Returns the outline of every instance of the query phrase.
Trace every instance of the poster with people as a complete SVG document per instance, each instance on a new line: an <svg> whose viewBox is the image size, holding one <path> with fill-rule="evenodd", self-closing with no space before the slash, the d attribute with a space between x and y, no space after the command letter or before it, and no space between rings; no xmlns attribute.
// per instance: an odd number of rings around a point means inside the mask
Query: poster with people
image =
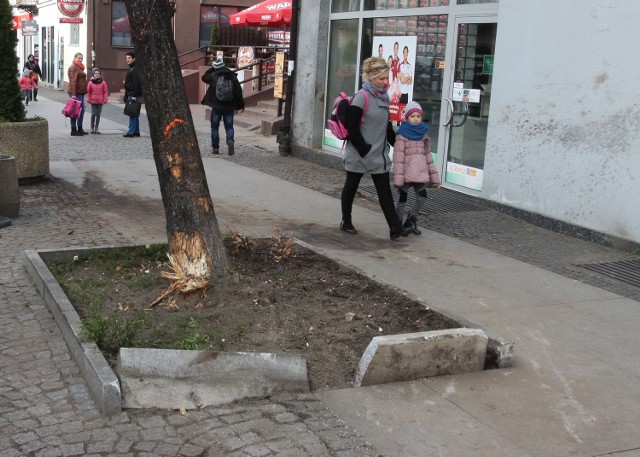
<svg viewBox="0 0 640 457"><path fill-rule="evenodd" d="M404 112L404 108L408 102L413 100L413 96L415 65L417 45L417 36L379 36L373 38L373 49L374 55L386 59L390 67L389 76L389 85L388 92L390 100L390 117L392 121L402 121Z"/></svg>

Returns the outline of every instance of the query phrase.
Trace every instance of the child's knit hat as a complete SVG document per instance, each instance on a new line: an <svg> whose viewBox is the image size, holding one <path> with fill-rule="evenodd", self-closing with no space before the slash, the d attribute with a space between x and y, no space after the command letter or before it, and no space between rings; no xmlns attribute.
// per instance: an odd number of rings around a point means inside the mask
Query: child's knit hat
<svg viewBox="0 0 640 457"><path fill-rule="evenodd" d="M93 68L92 73L94 76L96 72L99 72L102 76L102 70L101 72L100 68L97 67Z"/></svg>
<svg viewBox="0 0 640 457"><path fill-rule="evenodd" d="M31 72L31 70L27 69L25 69L23 73L23 76L28 77L30 76Z"/></svg>
<svg viewBox="0 0 640 457"><path fill-rule="evenodd" d="M416 101L411 101L406 105L404 115L404 119L406 120L413 113L417 112L421 114L421 115L425 115L419 103L415 102Z"/></svg>

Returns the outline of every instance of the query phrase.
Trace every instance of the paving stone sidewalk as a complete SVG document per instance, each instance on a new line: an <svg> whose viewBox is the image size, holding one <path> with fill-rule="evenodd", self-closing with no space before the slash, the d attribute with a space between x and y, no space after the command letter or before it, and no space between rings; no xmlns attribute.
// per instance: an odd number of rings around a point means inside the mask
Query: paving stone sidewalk
<svg viewBox="0 0 640 457"><path fill-rule="evenodd" d="M0 431L0 456L273 456L378 456L377 452L327 410L312 396L276 399L202 410L181 415L178 411L126 411L109 418L100 416L52 318L23 268L23 250L30 249L83 246L127 245L130 239L107 224L85 194L55 178L33 186L21 186L21 214L9 228L0 229ZM576 265L586 263L638 258L635 253L615 250L539 228L496 211L430 214L425 224L429 228L637 300L640 296L638 289L610 278L591 273ZM279 157L274 139L239 130L235 156L221 155L217 160L229 160L334 196L339 196L343 178L342 172L298 159ZM51 160L122 160L152 157L149 135L132 140L122 138L121 132L114 132L80 139L59 136L51 139ZM120 106L105 108L104 117L123 124ZM363 192L357 199L358 204L377 209L377 200ZM207 130L198 129L202 153L208 150L209 139ZM339 220L339 207L336 207L336 227ZM52 91L42 97L58 95Z"/></svg>
<svg viewBox="0 0 640 457"><path fill-rule="evenodd" d="M86 194L53 177L45 182L21 187L21 214L10 226L0 230L0 456L239 456L379 456L378 452L330 412L312 395L279 398L187 412L160 410L124 411L109 418L100 415L51 315L30 280L24 267L23 250L32 249L84 246L125 245L131 243L127 235L116 231L101 218L100 211ZM94 137L83 144L61 137L51 141L51 160L78 160L151 157L149 137L131 141L114 134Z"/></svg>

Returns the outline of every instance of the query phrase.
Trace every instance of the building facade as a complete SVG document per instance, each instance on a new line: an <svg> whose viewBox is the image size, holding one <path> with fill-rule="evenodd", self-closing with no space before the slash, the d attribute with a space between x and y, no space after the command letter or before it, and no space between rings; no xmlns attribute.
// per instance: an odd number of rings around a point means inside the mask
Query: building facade
<svg viewBox="0 0 640 457"><path fill-rule="evenodd" d="M126 52L133 50L132 39L124 0L16 0L14 10L17 17L26 14L38 24L38 30L35 36L23 36L20 28L18 50L21 67L29 54L35 54L43 71L43 85L65 90L67 81L67 69L78 51L85 56L84 62L88 69L99 66L111 92L120 92L127 67L124 60ZM256 0L175 0L169 2L174 5L175 13L173 19L174 37L178 54L183 56L180 61L190 68L196 68L204 62L204 51L198 49L210 43L212 26L223 27L229 24L229 16L255 4Z"/></svg>
<svg viewBox="0 0 640 457"><path fill-rule="evenodd" d="M444 187L529 213L597 232L618 241L640 242L640 214L634 210L633 196L640 190L640 183L636 175L640 165L639 110L634 98L625 95L640 64L629 52L639 36L640 5L633 0L540 0L533 2L515 0L300 0L301 10L299 44L292 124L294 151L301 153L306 149L320 149L328 156L340 157L340 144L325 127L332 101L341 90L353 94L361 83L359 67L365 58L376 54L390 61L391 119L400 119L407 99L420 102L425 112L434 155Z"/></svg>

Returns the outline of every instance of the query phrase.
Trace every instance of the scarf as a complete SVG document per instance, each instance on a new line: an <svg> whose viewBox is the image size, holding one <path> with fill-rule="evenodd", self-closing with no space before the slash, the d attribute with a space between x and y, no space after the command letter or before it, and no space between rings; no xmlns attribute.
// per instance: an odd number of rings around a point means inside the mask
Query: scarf
<svg viewBox="0 0 640 457"><path fill-rule="evenodd" d="M421 123L417 125L411 124L410 122L404 121L401 125L397 131L397 135L401 135L409 140L416 141L422 140L427 131L428 127L426 123L421 122Z"/></svg>
<svg viewBox="0 0 640 457"><path fill-rule="evenodd" d="M99 84L104 80L101 78L91 78L93 79L89 80L95 84Z"/></svg>
<svg viewBox="0 0 640 457"><path fill-rule="evenodd" d="M373 95L373 96L382 100L387 104L389 104L389 97L387 92L387 88L381 88L372 84L370 81L366 81L363 85L363 88Z"/></svg>
<svg viewBox="0 0 640 457"><path fill-rule="evenodd" d="M77 60L75 58L73 61L74 65L78 67L81 71L84 71L85 69L85 65Z"/></svg>

